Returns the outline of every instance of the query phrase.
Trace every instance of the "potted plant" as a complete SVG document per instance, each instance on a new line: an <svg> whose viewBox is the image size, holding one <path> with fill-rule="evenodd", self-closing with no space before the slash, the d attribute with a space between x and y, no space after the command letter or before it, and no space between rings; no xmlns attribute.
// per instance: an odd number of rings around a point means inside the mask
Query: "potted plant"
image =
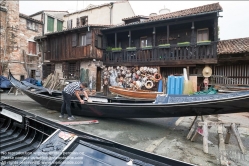
<svg viewBox="0 0 249 166"><path fill-rule="evenodd" d="M190 46L190 42L181 42L176 44L178 45L176 46L182 47L186 46Z"/></svg>
<svg viewBox="0 0 249 166"><path fill-rule="evenodd" d="M170 44L161 44L157 46L160 48L170 48Z"/></svg>
<svg viewBox="0 0 249 166"><path fill-rule="evenodd" d="M142 50L145 50L152 49L152 46L146 46L142 47Z"/></svg>
<svg viewBox="0 0 249 166"><path fill-rule="evenodd" d="M211 43L211 41L209 40L204 40L206 41L201 41L197 42L197 45L210 45Z"/></svg>
<svg viewBox="0 0 249 166"><path fill-rule="evenodd" d="M111 51L112 49L112 47L108 46L107 48L106 46L106 51Z"/></svg>
<svg viewBox="0 0 249 166"><path fill-rule="evenodd" d="M120 47L115 47L117 48L112 48L112 52L121 52L122 48Z"/></svg>
<svg viewBox="0 0 249 166"><path fill-rule="evenodd" d="M127 46L126 51L136 51L136 47L128 47Z"/></svg>

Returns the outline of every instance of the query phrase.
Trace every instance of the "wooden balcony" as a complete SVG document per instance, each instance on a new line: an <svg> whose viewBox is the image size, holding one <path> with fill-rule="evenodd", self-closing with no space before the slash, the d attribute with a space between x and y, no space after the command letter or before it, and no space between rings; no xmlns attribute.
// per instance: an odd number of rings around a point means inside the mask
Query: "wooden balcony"
<svg viewBox="0 0 249 166"><path fill-rule="evenodd" d="M120 65L132 66L137 65L153 65L159 66L157 65L164 66L180 65L203 64L213 64L217 63L217 57L216 44L218 44L214 42L209 43L211 44L203 45L196 45L198 44L187 46L182 46L172 45L167 48L158 47L160 46L149 48L139 48L135 50L126 50L124 49L120 51L105 51L103 55L103 61L105 65L113 66Z"/></svg>

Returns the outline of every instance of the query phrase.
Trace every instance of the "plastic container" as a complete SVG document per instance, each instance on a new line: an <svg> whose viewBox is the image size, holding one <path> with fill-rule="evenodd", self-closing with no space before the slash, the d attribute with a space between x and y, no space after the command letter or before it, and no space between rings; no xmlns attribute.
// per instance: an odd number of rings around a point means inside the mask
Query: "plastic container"
<svg viewBox="0 0 249 166"><path fill-rule="evenodd" d="M179 95L183 94L184 78L183 76L168 76L167 92L167 94L170 94Z"/></svg>
<svg viewBox="0 0 249 166"><path fill-rule="evenodd" d="M158 92L163 92L163 81L162 80L163 79L159 80L158 85Z"/></svg>

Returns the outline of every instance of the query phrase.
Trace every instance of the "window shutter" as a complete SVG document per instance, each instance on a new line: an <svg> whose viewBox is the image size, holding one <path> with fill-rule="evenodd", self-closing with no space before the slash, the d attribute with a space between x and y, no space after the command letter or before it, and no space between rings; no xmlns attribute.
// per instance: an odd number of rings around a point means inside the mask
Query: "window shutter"
<svg viewBox="0 0 249 166"><path fill-rule="evenodd" d="M31 54L32 52L32 42L29 41L28 48L28 53Z"/></svg>
<svg viewBox="0 0 249 166"><path fill-rule="evenodd" d="M77 18L77 27L80 26L80 20L81 19Z"/></svg>
<svg viewBox="0 0 249 166"><path fill-rule="evenodd" d="M47 19L48 17L47 22L47 31L52 32L54 32L54 18L48 16Z"/></svg>
<svg viewBox="0 0 249 166"><path fill-rule="evenodd" d="M70 29L72 28L72 20L68 20L67 23L67 28Z"/></svg>
<svg viewBox="0 0 249 166"><path fill-rule="evenodd" d="M94 43L95 47L99 48L98 45L98 35L95 35L95 38Z"/></svg>
<svg viewBox="0 0 249 166"><path fill-rule="evenodd" d="M57 31L62 31L63 27L63 22L58 20L57 21Z"/></svg>
<svg viewBox="0 0 249 166"><path fill-rule="evenodd" d="M63 62L62 65L63 76L64 78L68 78L68 66L69 68L68 62Z"/></svg>
<svg viewBox="0 0 249 166"><path fill-rule="evenodd" d="M32 54L36 54L36 42L32 42L33 46L32 52L33 50Z"/></svg>
<svg viewBox="0 0 249 166"><path fill-rule="evenodd" d="M72 47L78 46L77 45L77 34L75 33L76 34L72 34Z"/></svg>
<svg viewBox="0 0 249 166"><path fill-rule="evenodd" d="M91 45L92 43L92 32L90 31L89 30L86 34L86 45Z"/></svg>

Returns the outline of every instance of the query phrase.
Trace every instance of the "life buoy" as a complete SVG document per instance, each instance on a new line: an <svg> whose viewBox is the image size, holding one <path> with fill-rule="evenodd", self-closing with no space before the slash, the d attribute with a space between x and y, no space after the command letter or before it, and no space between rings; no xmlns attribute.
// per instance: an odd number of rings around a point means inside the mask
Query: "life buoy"
<svg viewBox="0 0 249 166"><path fill-rule="evenodd" d="M154 85L152 81L150 80L148 80L145 84L144 86L148 89L151 89L153 86Z"/></svg>
<svg viewBox="0 0 249 166"><path fill-rule="evenodd" d="M155 73L154 76L155 81L158 82L160 79L161 81L162 76L161 78L161 74L157 73Z"/></svg>

